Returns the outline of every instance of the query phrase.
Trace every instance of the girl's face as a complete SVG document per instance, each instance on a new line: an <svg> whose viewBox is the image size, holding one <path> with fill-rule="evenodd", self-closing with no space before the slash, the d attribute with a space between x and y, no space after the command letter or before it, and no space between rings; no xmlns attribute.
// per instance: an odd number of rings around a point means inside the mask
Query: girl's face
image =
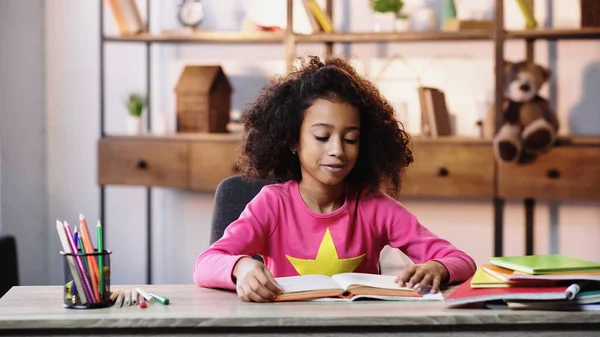
<svg viewBox="0 0 600 337"><path fill-rule="evenodd" d="M360 116L358 110L346 102L340 101L333 102L325 99L317 99L305 112L300 132L300 141L296 149L301 166L302 180L308 182L316 182L324 185L333 186L340 184L352 169L357 161L359 150Z"/></svg>

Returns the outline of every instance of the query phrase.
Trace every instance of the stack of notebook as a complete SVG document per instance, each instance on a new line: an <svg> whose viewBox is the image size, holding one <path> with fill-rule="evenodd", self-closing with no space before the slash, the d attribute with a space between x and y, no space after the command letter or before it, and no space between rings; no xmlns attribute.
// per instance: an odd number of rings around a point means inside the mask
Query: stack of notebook
<svg viewBox="0 0 600 337"><path fill-rule="evenodd" d="M446 305L450 307L456 307L476 305L486 305L491 308L549 310L600 310L600 263L561 254L544 255L512 256L490 258L487 264L480 265L473 277L456 288L445 300Z"/></svg>

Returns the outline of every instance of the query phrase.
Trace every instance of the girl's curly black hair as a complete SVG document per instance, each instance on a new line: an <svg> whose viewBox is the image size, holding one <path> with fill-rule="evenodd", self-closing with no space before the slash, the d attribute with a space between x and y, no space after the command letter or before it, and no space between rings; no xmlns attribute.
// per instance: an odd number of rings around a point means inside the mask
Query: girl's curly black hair
<svg viewBox="0 0 600 337"><path fill-rule="evenodd" d="M279 182L291 180L300 181L302 177L298 157L291 152L291 147L299 142L300 130L305 110L318 98L346 101L360 111L359 155L355 166L346 178L346 182L358 190L368 189L373 192L386 185L397 193L400 189L404 168L413 161L412 153L408 147L409 137L395 118L393 108L372 83L361 77L349 63L339 57L329 57L323 62L316 56L310 56L306 59L301 59L301 68L286 75L273 77L241 117L244 128L240 159L238 165L241 173L245 178L274 179Z"/></svg>

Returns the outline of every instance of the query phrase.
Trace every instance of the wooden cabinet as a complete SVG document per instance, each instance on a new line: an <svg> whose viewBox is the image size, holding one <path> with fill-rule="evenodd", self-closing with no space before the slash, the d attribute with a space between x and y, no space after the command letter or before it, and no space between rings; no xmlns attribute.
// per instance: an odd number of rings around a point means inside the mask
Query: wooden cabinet
<svg viewBox="0 0 600 337"><path fill-rule="evenodd" d="M128 137L115 137L101 140L98 146L98 182L102 185L132 185L189 188L189 143L166 140L135 139Z"/></svg>
<svg viewBox="0 0 600 337"><path fill-rule="evenodd" d="M575 144L555 147L548 153L540 156L530 165L498 164L496 178L493 153L490 141L450 137L437 139L414 138L410 145L415 160L406 170L399 196L403 197L479 198L493 198L496 192L498 197L506 199L522 199L526 198L600 200L600 144ZM236 166L241 138L235 134L179 134L168 136L139 136L135 137L117 136L101 139L98 146L98 182L102 185L157 186L200 191L214 191L221 180L238 173Z"/></svg>
<svg viewBox="0 0 600 337"><path fill-rule="evenodd" d="M219 183L227 177L237 174L237 168L238 150L240 143L236 141L220 141L218 142L205 141L201 142L195 142L191 143L191 175L190 179L191 183L191 189L195 190L214 191Z"/></svg>
<svg viewBox="0 0 600 337"><path fill-rule="evenodd" d="M524 198L557 199L600 200L600 147L564 146L554 148L546 154L539 156L533 163L524 165L504 164L499 165L499 194L501 198Z"/></svg>
<svg viewBox="0 0 600 337"><path fill-rule="evenodd" d="M213 191L222 180L237 173L237 162L240 139L239 135L219 134L181 134L169 136L140 136L136 137L122 136L115 136L101 139L98 145L99 166L98 181L99 185L120 185L168 187L188 190Z"/></svg>
<svg viewBox="0 0 600 337"><path fill-rule="evenodd" d="M400 195L405 196L491 198L494 194L494 160L490 142L485 141L445 143L443 141L427 140L417 141L412 142L411 149L413 153L414 161L406 170L402 188Z"/></svg>

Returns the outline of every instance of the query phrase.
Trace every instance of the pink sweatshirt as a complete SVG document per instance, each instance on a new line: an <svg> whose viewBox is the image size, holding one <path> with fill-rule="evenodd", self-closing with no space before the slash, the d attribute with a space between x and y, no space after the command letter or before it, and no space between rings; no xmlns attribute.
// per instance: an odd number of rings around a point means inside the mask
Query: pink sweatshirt
<svg viewBox="0 0 600 337"><path fill-rule="evenodd" d="M331 275L344 272L379 273L379 261L381 250L387 245L398 248L415 263L422 263L432 260L442 263L450 273L449 283L464 281L474 274L476 265L472 258L445 240L436 236L418 222L417 218L396 200L381 192L361 196L356 207L356 197L348 197L343 205L335 211L327 214L318 214L311 211L300 196L298 182L289 182L266 186L247 206L238 219L228 226L223 237L198 256L194 266L193 279L198 286L211 288L236 289L232 277L233 268L240 258L258 254L262 256L268 269L277 277L311 274L322 274ZM355 224L351 221L356 211Z"/></svg>

